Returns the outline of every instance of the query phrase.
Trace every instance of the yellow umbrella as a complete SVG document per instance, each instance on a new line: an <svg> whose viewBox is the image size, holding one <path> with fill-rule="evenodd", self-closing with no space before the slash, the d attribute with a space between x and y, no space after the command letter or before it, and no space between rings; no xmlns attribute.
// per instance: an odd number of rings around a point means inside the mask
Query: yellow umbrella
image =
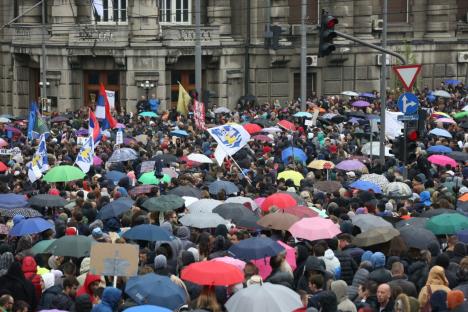
<svg viewBox="0 0 468 312"><path fill-rule="evenodd" d="M324 169L332 169L336 166L332 162L324 160L313 160L313 161L309 163L307 167L313 169L323 170Z"/></svg>
<svg viewBox="0 0 468 312"><path fill-rule="evenodd" d="M280 179L288 180L289 179L293 181L296 186L300 186L300 182L304 179L304 176L300 173L296 171L291 170L287 170L280 173L279 173L277 178Z"/></svg>

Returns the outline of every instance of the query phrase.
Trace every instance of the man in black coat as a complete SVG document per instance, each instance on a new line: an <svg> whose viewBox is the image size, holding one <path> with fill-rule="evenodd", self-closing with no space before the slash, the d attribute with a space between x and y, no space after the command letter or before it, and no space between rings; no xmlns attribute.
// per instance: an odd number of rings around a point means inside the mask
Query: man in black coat
<svg viewBox="0 0 468 312"><path fill-rule="evenodd" d="M35 289L31 281L26 279L23 272L21 268L21 264L15 261L12 264L6 274L0 277L0 294L8 294L12 296L16 302L20 300L27 302L30 306L32 311L35 311L37 303L36 298Z"/></svg>
<svg viewBox="0 0 468 312"><path fill-rule="evenodd" d="M394 262L392 265L391 271L392 277L392 281L389 282L389 284L392 288L392 289L398 286L402 289L403 293L407 295L408 296L416 298L418 297L418 293L414 284L410 281L408 281L408 277L404 274L404 267L402 263L400 262Z"/></svg>

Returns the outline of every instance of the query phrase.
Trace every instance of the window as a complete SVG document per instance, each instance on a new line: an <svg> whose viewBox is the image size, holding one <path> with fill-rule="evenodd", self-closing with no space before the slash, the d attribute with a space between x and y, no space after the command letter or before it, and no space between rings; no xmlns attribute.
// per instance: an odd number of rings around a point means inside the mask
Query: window
<svg viewBox="0 0 468 312"><path fill-rule="evenodd" d="M388 11L387 18L389 23L408 23L409 16L410 10L409 1L411 0L391 0L393 1L388 1L387 13ZM383 1L381 0L381 4L380 8L383 8ZM383 14L380 11L379 15Z"/></svg>
<svg viewBox="0 0 468 312"><path fill-rule="evenodd" d="M159 2L160 22L165 23L190 24L191 24L191 5L192 0L160 0Z"/></svg>
<svg viewBox="0 0 468 312"><path fill-rule="evenodd" d="M468 22L468 1L464 0L457 0L457 8L458 6L457 15L457 21L459 21Z"/></svg>
<svg viewBox="0 0 468 312"><path fill-rule="evenodd" d="M301 16L302 0L288 0L289 8L289 16L288 21L290 25L297 24L301 24ZM313 0L311 1L307 1L307 5L306 24L316 24L318 21L318 0Z"/></svg>
<svg viewBox="0 0 468 312"><path fill-rule="evenodd" d="M93 0L93 15L96 22L102 22L106 23L110 22L121 23L127 23L127 0Z"/></svg>

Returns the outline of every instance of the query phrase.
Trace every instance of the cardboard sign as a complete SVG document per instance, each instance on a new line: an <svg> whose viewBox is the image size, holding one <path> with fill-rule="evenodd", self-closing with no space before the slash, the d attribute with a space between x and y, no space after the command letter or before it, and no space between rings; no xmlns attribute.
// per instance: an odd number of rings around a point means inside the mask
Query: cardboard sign
<svg viewBox="0 0 468 312"><path fill-rule="evenodd" d="M119 129L116 134L116 145L118 145L123 144L123 133L121 129Z"/></svg>
<svg viewBox="0 0 468 312"><path fill-rule="evenodd" d="M115 91L107 90L106 89L106 93L109 104L111 111L115 109Z"/></svg>
<svg viewBox="0 0 468 312"><path fill-rule="evenodd" d="M91 246L90 261L90 273L109 276L136 276L138 272L138 263L139 259L138 250L138 245L125 244L99 243L95 243Z"/></svg>
<svg viewBox="0 0 468 312"><path fill-rule="evenodd" d="M12 150L10 149L0 149L0 155L10 155L12 154Z"/></svg>
<svg viewBox="0 0 468 312"><path fill-rule="evenodd" d="M143 173L150 172L154 171L156 161L144 161L143 163L142 161L140 172Z"/></svg>

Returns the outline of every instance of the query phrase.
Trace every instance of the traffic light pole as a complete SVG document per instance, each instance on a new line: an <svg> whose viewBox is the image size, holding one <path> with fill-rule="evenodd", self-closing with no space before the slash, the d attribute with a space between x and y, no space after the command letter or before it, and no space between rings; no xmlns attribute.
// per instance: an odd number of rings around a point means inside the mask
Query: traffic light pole
<svg viewBox="0 0 468 312"><path fill-rule="evenodd" d="M301 111L306 111L306 106L307 98L306 100L307 90L307 66L306 62L307 52L307 35L306 22L307 4L307 0L302 0L301 11L301 67L300 65L301 82L300 87L301 85Z"/></svg>

